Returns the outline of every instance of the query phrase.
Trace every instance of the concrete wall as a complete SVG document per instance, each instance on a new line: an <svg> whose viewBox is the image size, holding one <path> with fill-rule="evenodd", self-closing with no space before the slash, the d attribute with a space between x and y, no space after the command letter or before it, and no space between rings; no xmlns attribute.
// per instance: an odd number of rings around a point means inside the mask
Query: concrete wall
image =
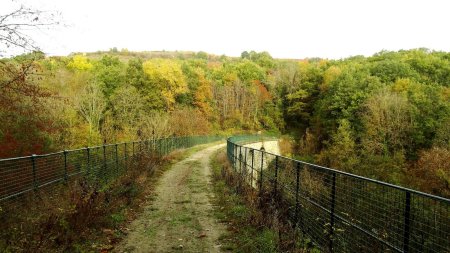
<svg viewBox="0 0 450 253"><path fill-rule="evenodd" d="M280 153L279 143L278 140L274 140L276 141L270 141L260 142L244 145L245 147L249 147L255 149L261 150L262 147L264 147L265 151L271 153L279 155Z"/></svg>
<svg viewBox="0 0 450 253"><path fill-rule="evenodd" d="M275 159L275 155L264 154L258 151L263 147L265 151L276 155L280 154L279 143L277 139L276 141L269 141L253 143L244 145L244 147L248 147L256 150L253 155L250 149L238 148L236 151L236 160L235 167L240 173L244 174L246 179L255 189L258 185L259 177L261 170L266 170L271 163ZM252 161L252 155L253 157L253 171L251 167Z"/></svg>

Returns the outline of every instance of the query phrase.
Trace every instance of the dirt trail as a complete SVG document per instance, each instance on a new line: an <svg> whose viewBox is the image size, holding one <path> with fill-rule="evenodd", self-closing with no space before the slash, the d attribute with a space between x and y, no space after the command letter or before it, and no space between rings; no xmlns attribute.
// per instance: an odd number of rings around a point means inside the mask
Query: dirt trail
<svg viewBox="0 0 450 253"><path fill-rule="evenodd" d="M213 207L210 200L212 196L210 177L211 172L209 164L210 156L217 150L226 144L221 144L198 151L188 158L177 163L163 175L156 188L156 196L150 205L146 207L142 215L130 224L130 232L121 244L116 248L115 252L213 252L220 252L219 236L225 232L225 227L216 220L213 215Z"/></svg>

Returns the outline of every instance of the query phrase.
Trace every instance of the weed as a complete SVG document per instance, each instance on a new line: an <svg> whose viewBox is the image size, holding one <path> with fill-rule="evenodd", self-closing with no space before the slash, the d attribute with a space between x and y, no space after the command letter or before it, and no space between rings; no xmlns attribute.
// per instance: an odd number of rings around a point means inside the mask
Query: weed
<svg viewBox="0 0 450 253"><path fill-rule="evenodd" d="M161 175L163 170L169 167L172 162L183 157L184 152L178 152L161 159L154 156L142 156L136 161L129 164L126 173L104 185L97 184L86 178L79 178L65 185L56 185L25 196L2 207L0 214L0 252L98 252L105 248L111 248L113 244L118 242L123 234L121 229L126 221L134 218L136 211L140 209L143 202L147 200L154 186L155 178Z"/></svg>
<svg viewBox="0 0 450 253"><path fill-rule="evenodd" d="M211 159L215 196L215 203L217 207L214 216L223 222L228 224L229 233L220 238L222 245L222 250L237 252L317 252L315 248L305 244L302 240L298 240L298 234L289 221L287 211L280 211L288 209L271 201L273 197L271 191L259 193L250 186L242 183L238 177L235 177L228 162L225 151L221 150Z"/></svg>

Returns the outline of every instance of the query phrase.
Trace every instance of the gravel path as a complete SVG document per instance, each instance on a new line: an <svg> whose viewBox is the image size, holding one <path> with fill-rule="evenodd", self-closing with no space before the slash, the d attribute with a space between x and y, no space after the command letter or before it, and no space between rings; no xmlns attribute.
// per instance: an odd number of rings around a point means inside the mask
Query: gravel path
<svg viewBox="0 0 450 253"><path fill-rule="evenodd" d="M220 252L219 236L225 232L226 228L213 217L213 207L211 203L212 194L210 178L211 173L209 162L211 155L217 150L225 146L225 144L221 144L198 151L188 158L177 163L163 175L156 188L156 197L145 209L142 215L129 225L130 232L120 245L116 248L115 252L211 252Z"/></svg>

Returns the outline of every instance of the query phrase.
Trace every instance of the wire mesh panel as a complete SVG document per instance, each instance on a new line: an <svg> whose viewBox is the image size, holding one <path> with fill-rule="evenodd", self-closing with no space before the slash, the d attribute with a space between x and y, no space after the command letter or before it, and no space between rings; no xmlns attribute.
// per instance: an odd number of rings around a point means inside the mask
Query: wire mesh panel
<svg viewBox="0 0 450 253"><path fill-rule="evenodd" d="M66 173L64 171L64 155L61 153L54 154L39 156L34 156L35 163L34 168L35 166L35 178L37 186L42 186L59 181L63 180Z"/></svg>
<svg viewBox="0 0 450 253"><path fill-rule="evenodd" d="M172 137L115 144L84 148L75 150L69 150L43 155L35 155L24 157L4 159L0 159L0 204L15 197L20 196L28 192L36 192L46 186L58 183L64 183L80 177L84 177L91 183L107 184L123 173L126 169L129 163L141 155L154 155L161 156L166 155L177 149L191 147L195 145L217 141L223 138L220 136L189 136L185 137Z"/></svg>
<svg viewBox="0 0 450 253"><path fill-rule="evenodd" d="M450 200L378 181L280 156L260 150L241 146L252 141L258 142L259 138L238 136L227 139L227 155L234 169L243 180L260 192L267 191L272 191L276 200L285 202L283 206L294 224L319 247L328 252L450 252Z"/></svg>
<svg viewBox="0 0 450 253"><path fill-rule="evenodd" d="M23 158L13 159L0 160L0 199L5 200L11 197L18 195L27 191L33 190L36 180L36 175L33 171L33 157L24 157Z"/></svg>

